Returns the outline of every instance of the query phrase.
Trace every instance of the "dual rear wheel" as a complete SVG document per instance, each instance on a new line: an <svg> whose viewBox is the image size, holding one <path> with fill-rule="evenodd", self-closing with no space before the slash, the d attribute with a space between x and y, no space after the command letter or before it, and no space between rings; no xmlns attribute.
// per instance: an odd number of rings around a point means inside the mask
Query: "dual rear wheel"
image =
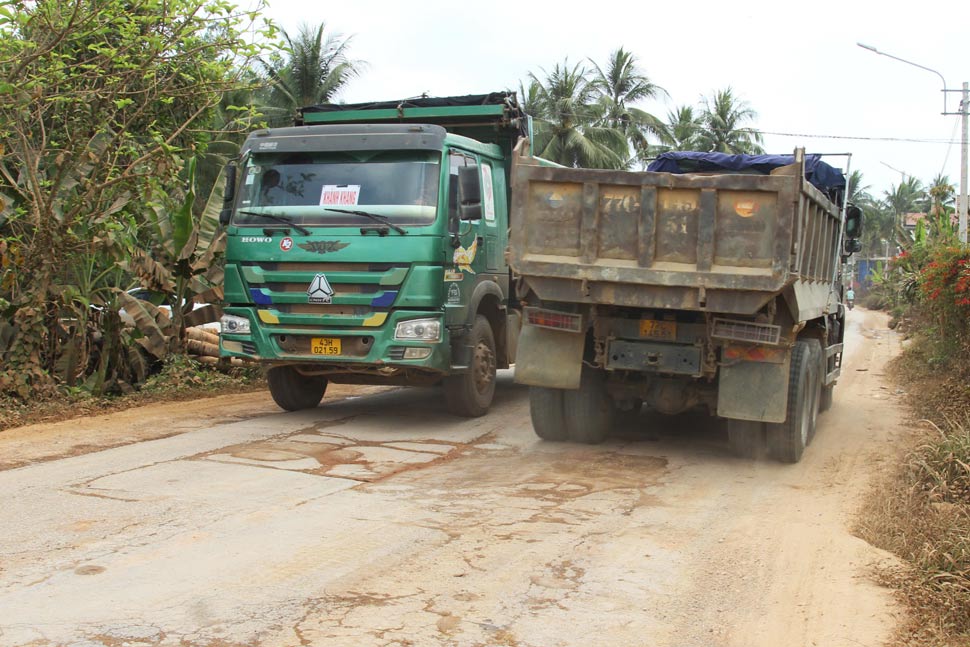
<svg viewBox="0 0 970 647"><path fill-rule="evenodd" d="M605 373L584 365L582 370L580 388L574 390L556 389L541 387L530 387L530 413L534 430L541 439L552 441L568 441L589 444L597 444L604 441L612 428L617 412L612 399L607 392Z"/></svg>
<svg viewBox="0 0 970 647"><path fill-rule="evenodd" d="M818 339L804 339L797 341L792 351L787 402L787 419L781 423L768 423L740 420L728 420L728 434L730 447L736 455L748 458L758 458L765 452L772 459L786 463L797 463L815 434L818 414L824 398L822 383L823 352Z"/></svg>

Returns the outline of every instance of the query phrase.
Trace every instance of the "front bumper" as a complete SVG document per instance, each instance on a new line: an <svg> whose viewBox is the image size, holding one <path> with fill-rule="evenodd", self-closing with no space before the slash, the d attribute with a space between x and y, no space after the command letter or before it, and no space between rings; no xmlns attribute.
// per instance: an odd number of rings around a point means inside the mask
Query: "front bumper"
<svg viewBox="0 0 970 647"><path fill-rule="evenodd" d="M288 326L261 321L255 307L228 307L224 313L250 319L251 332L247 334L233 334L225 332L220 336L220 354L224 357L238 357L275 365L292 364L328 366L337 369L344 366L350 371L359 371L368 367L396 367L418 369L444 373L449 370L451 363L449 332L442 324L441 340L435 342L394 340L394 330L400 321L423 318L442 318L442 312L411 310L388 311L384 319L374 326L332 327ZM341 351L340 355L320 355L312 353L310 339L319 337L341 339ZM403 359L408 348L430 349L428 356L421 359Z"/></svg>

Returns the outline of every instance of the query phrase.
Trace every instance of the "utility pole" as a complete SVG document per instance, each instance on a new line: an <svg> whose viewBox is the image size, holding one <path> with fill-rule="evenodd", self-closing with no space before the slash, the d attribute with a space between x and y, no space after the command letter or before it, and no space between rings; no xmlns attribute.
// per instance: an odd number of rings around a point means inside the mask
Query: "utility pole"
<svg viewBox="0 0 970 647"><path fill-rule="evenodd" d="M958 210L959 239L965 246L968 241L968 190L967 184L968 180L968 110L970 110L970 103L968 87L968 82L962 82L962 95L960 105L960 112L962 124L961 151L961 168L960 193L957 206Z"/></svg>

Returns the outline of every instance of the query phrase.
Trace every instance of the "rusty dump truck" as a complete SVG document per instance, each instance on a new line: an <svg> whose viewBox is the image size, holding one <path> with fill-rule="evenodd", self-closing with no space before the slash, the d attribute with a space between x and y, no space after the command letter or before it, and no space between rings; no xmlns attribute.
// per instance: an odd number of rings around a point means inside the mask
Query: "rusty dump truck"
<svg viewBox="0 0 970 647"><path fill-rule="evenodd" d="M509 257L524 311L514 379L529 386L532 427L543 440L602 442L619 412L639 411L642 405L671 415L701 406L725 420L730 446L739 456L767 455L782 462L796 463L813 436L818 412L829 408L840 371L846 315L842 303L842 265L857 247L862 225L860 209L845 203L845 175L813 155L741 156L700 153L666 153L643 172L548 167L529 155L524 144L514 162Z"/></svg>

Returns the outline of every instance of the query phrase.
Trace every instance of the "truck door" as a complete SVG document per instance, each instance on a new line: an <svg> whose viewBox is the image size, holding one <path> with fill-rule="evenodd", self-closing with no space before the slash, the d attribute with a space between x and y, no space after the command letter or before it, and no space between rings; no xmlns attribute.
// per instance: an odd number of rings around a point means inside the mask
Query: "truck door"
<svg viewBox="0 0 970 647"><path fill-rule="evenodd" d="M474 155L453 149L449 155L449 219L457 228L460 243L454 252L453 259L456 270L465 274L464 281L468 284L474 284L478 275L487 270L488 248L489 243L494 242L494 232L490 242L484 232L489 227L483 224L484 218L479 220L461 220L460 206L462 199L458 177L459 168L466 166L475 166L479 163ZM492 195L492 209L491 230L495 232L494 199ZM481 182L481 171L479 171L479 182Z"/></svg>

